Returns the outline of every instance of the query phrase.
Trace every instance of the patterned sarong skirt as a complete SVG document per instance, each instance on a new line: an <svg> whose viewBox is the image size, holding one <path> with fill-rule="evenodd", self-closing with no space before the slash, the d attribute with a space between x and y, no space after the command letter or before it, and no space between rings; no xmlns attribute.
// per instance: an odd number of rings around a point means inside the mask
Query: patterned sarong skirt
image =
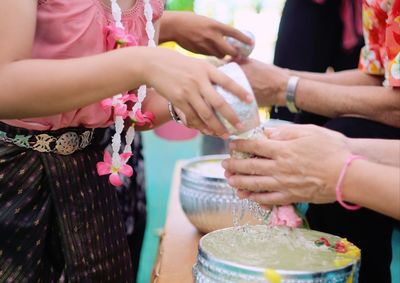
<svg viewBox="0 0 400 283"><path fill-rule="evenodd" d="M3 142L0 140L0 282L58 282L62 273L66 282L133 282L133 276L131 259L115 189L109 184L107 176L99 177L96 171L96 163L102 159L103 149L92 144L69 155L63 155L53 152L42 152L4 141L4 135L9 140L16 140L22 142L25 137L25 144L32 144L31 138L44 133L13 127L0 123L0 132L3 136ZM59 136L67 131L81 134L85 129L70 129L48 133L52 136ZM52 144L46 143L45 148L52 148Z"/></svg>

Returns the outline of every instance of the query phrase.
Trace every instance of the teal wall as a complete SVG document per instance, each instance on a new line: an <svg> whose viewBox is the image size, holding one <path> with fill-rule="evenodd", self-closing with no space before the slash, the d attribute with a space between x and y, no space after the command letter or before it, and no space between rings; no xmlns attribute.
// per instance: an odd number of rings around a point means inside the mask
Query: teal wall
<svg viewBox="0 0 400 283"><path fill-rule="evenodd" d="M142 251L141 260L138 277L138 283L149 283L153 265L155 261L159 243L159 234L162 230L165 222L169 193L174 167L177 160L182 159L187 159L198 156L200 147L200 137L195 139L183 142L172 142L161 139L152 132L146 132L143 139L147 188L148 215L146 232Z"/></svg>

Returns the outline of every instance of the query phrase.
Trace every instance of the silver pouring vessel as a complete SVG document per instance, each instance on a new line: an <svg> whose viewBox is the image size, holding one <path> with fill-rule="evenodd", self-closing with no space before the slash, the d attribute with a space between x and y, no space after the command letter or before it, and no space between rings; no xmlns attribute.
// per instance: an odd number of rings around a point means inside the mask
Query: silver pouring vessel
<svg viewBox="0 0 400 283"><path fill-rule="evenodd" d="M238 98L232 94L221 87L216 85L216 91L221 95L234 111L237 115L244 128L239 131L232 125L221 115L217 112L218 117L221 121L228 131L230 135L239 135L243 133L247 132L259 126L260 124L260 120L258 106L255 97L252 103L243 102ZM229 63L218 68L224 73L241 86L252 96L254 97L254 94L246 76L238 64L234 63Z"/></svg>

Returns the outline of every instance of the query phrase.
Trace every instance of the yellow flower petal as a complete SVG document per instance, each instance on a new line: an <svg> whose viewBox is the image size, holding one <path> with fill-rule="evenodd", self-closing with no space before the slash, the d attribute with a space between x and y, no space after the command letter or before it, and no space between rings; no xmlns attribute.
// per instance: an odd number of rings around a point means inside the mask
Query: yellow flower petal
<svg viewBox="0 0 400 283"><path fill-rule="evenodd" d="M368 9L363 10L363 25L365 30L371 30L373 26L373 19L375 16L374 11L370 8Z"/></svg>
<svg viewBox="0 0 400 283"><path fill-rule="evenodd" d="M265 278L270 282L268 283L281 283L282 278L281 277L281 276L276 270L272 269L266 269L264 273Z"/></svg>
<svg viewBox="0 0 400 283"><path fill-rule="evenodd" d="M334 260L334 262L335 266L339 267L343 267L348 265L352 262L353 262L354 259L345 257L339 257Z"/></svg>
<svg viewBox="0 0 400 283"><path fill-rule="evenodd" d="M368 65L369 69L368 67L370 73L373 74L379 74L379 68L375 62L370 62L369 67Z"/></svg>
<svg viewBox="0 0 400 283"><path fill-rule="evenodd" d="M361 254L361 250L356 246L350 242L345 238L340 241L340 242L345 246L346 252L341 255L343 255L349 257L353 258L351 259L356 259L360 258Z"/></svg>

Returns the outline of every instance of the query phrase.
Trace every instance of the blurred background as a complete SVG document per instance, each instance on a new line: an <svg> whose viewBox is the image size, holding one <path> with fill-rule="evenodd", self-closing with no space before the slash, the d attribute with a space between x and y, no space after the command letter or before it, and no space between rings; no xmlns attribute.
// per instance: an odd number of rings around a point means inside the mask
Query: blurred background
<svg viewBox="0 0 400 283"><path fill-rule="evenodd" d="M159 137L154 131L143 133L146 180L147 184L147 208L148 212L146 232L142 252L137 283L150 283L151 272L157 255L160 237L165 223L168 200L174 167L177 160L193 158L201 154L203 139L200 135L185 141L169 141ZM198 14L207 16L240 29L250 31L255 35L256 46L250 57L269 63L273 62L274 51L281 15L285 0L167 0L166 10L176 10L193 11ZM191 56L196 56L182 49L174 43L166 43L165 47L172 48ZM400 244L395 244L394 262L400 262ZM400 242L400 234L397 229L393 239L394 242ZM397 279L392 282L399 283Z"/></svg>

